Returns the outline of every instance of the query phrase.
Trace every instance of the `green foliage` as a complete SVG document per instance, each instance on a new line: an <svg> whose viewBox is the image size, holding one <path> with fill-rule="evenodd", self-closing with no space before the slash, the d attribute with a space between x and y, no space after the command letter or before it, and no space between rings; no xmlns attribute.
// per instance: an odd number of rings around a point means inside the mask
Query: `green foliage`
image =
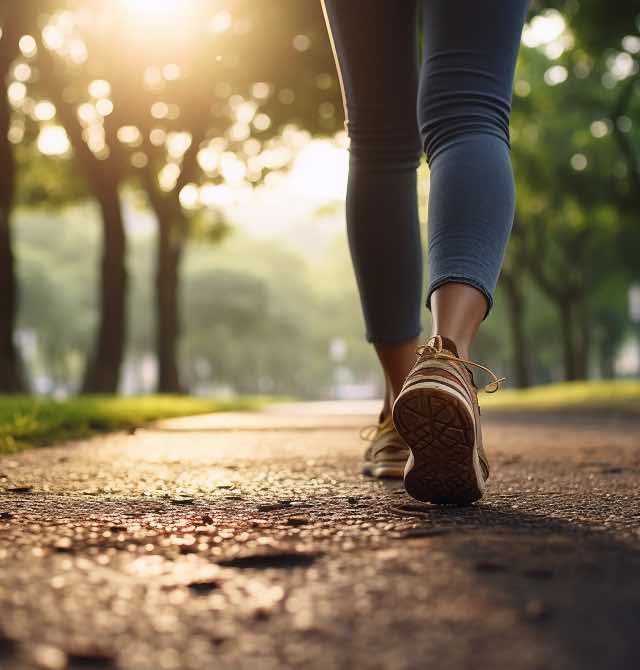
<svg viewBox="0 0 640 670"><path fill-rule="evenodd" d="M580 47L596 52L609 48L619 48L622 37L632 34L636 34L640 29L638 4L636 0L618 0L615 4L615 11L612 11L612 6L599 0L533 0L532 5L533 12L538 12L546 8L554 8L566 14Z"/></svg>
<svg viewBox="0 0 640 670"><path fill-rule="evenodd" d="M223 241L231 232L231 227L220 210L206 209L203 208L194 213L188 220L189 232L189 236L194 240L207 242L210 244L217 244Z"/></svg>
<svg viewBox="0 0 640 670"><path fill-rule="evenodd" d="M340 90L319 4L291 0L263 3L229 0L234 29L212 37L208 28L212 5L195 0L190 6L203 19L170 29L164 42L134 23L122 25L122 15L93 2L89 9L105 19L100 24L85 20L77 27L87 44L89 61L76 65L55 56L54 70L69 87L51 86L42 52L30 62L36 74L27 82L29 98L53 97L58 106L57 123L66 109L74 127L78 125L76 106L88 100L87 83L100 77L110 81L114 112L104 118L105 137L112 150L107 160L94 162L97 177L118 174L118 183L126 183L124 203L148 210L153 203L141 194L150 191L163 212L190 239L184 256L181 361L186 381L192 385L325 397L331 394L338 374L347 373L354 383L379 382L376 360L367 344L345 240L341 238L315 263L306 262L280 244L230 234L229 224L213 207L180 210L179 189L186 183L223 185L220 161L210 170L199 169L193 148L215 146L216 153L231 152L247 164L254 153L284 146L287 163L304 137L290 130L294 123L316 137L342 130ZM541 49L522 48L513 107L512 143L519 202L518 232L512 239L506 266L521 278L526 301L525 321L536 382L557 380L562 356L552 286L588 304L583 330L593 330L592 348L609 367L617 346L629 332L625 303L628 283L639 277L640 228L636 223L640 192L632 171L640 150L638 74L614 83L606 77L626 35L637 35L637 3L625 1L612 8L595 0L534 2L533 13L552 5L565 13L575 40L560 57L549 58ZM22 109L13 114L26 124L25 140L16 150L20 172L16 226L21 292L20 330L37 334L37 358L29 362L32 380L49 377L56 389L75 390L96 321L99 230L96 209L88 205L64 211L66 204L87 200L84 163L39 155L34 144L40 126ZM154 239L137 233L129 235L128 360L134 362L154 351ZM474 352L477 358L510 374L513 357L504 289L499 289L492 317L484 324ZM150 143L150 130L189 131L194 139L192 150L177 160L183 171L172 192L149 187L167 161L166 145ZM247 121L254 143L232 137L239 95L272 121L262 131ZM143 86L148 66L179 65L180 76ZM150 117L150 104L160 99L179 108L180 113L160 120ZM125 145L116 138L118 126L136 125L142 139ZM551 67L565 67L568 75L565 82L550 87L544 77ZM344 361L332 361L327 352L336 337L347 346ZM319 206L313 221L335 214L335 202ZM141 151L150 159L145 167L132 168L130 159ZM53 0L36 5L46 14L63 5ZM293 48L295 35L306 35L304 49ZM41 208L27 216L23 208ZM632 121L620 125L620 114ZM272 169L264 166L260 180Z"/></svg>
<svg viewBox="0 0 640 670"><path fill-rule="evenodd" d="M16 202L18 206L34 208L38 207L49 210L58 210L70 205L88 199L89 195L84 181L71 162L65 158L44 156L32 145L25 143L19 145L14 149L19 171L19 179L17 183Z"/></svg>
<svg viewBox="0 0 640 670"><path fill-rule="evenodd" d="M536 250L552 274L554 265L560 264L559 272L571 279L572 268L580 272L588 264L593 273L607 274L611 269L602 263L588 263L595 253L601 258L603 248L615 249L618 232L634 225L629 204L630 188L627 174L619 152L609 118L615 104L615 96L599 84L600 72L594 71L589 76L580 78L571 73L565 82L551 87L544 83L544 75L550 67L565 67L572 70L578 57L571 53L564 61L550 63L545 56L533 50L523 49L518 75L521 82L527 82L533 92L526 98L515 98L513 117L513 146L514 166L519 188L518 211L531 242L539 245ZM590 129L595 122L603 125L605 136L596 138ZM566 254L569 247L575 249L573 254Z"/></svg>
<svg viewBox="0 0 640 670"><path fill-rule="evenodd" d="M623 302L629 282L640 276L637 254L630 250L640 242L640 232L636 224L640 193L636 158L640 149L640 129L630 121L640 113L637 61L625 75L622 64L613 68L619 57L624 65L634 60L631 55L604 46L620 48L621 35L613 39L614 33L603 27L604 43L584 33L583 3L566 3L571 32L562 36L564 51L559 55L543 46L539 48L522 48L517 71L512 122L512 151L518 188L518 209L515 228L506 263L507 271L528 269L538 286L559 310L558 326L553 332L563 335L565 371L568 376L586 374L594 340L599 343L600 368L611 373L611 353L629 330ZM584 12L597 12L592 4L585 3ZM635 30L631 21L628 26L629 34Z"/></svg>
<svg viewBox="0 0 640 670"><path fill-rule="evenodd" d="M81 353L88 349L96 317L96 300L99 228L92 207L86 207L58 214L39 212L35 213L19 210L16 215L16 254L21 297L18 324L19 331L34 333L36 352L30 362L30 378L38 385L38 379L45 374L50 377L54 385L66 383L78 384L83 358Z"/></svg>
<svg viewBox="0 0 640 670"><path fill-rule="evenodd" d="M358 312L357 298L345 246L339 253L349 274L336 274L332 265L337 254L332 253L318 266L308 265L297 255L274 242L258 241L236 234L215 249L192 245L187 255L183 280L184 321L185 335L182 348L183 360L190 383L213 383L229 385L241 392L287 393L306 398L328 397L334 382L334 365L329 356L330 341L335 337L342 337L347 345L349 365L354 366L354 374L359 377L363 370L356 362L364 351L368 364L365 371L371 372L371 354L363 340L360 319L353 319Z"/></svg>
<svg viewBox="0 0 640 670"><path fill-rule="evenodd" d="M13 452L31 446L42 446L65 440L76 439L111 431L133 429L151 421L166 418L225 411L258 409L267 402L266 398L248 396L229 400L166 395L123 398L107 396L85 396L69 400L58 401L48 398L28 396L0 396L0 454Z"/></svg>
<svg viewBox="0 0 640 670"><path fill-rule="evenodd" d="M308 398L330 397L335 382L336 364L329 356L330 341L339 336L346 343L347 353L342 365L350 369L354 384L379 380L373 353L363 337L364 328L345 239L339 239L312 264L279 242L253 239L236 232L215 246L194 238L187 244L182 270L182 330L180 360L187 386L202 392L231 388L237 392L290 394ZM49 216L19 211L17 256L22 292L19 326L22 339L35 337L35 351L27 359L31 380L40 391L76 392L97 314L96 300L99 239L99 224L95 210L84 208ZM153 285L155 236L139 230L130 236L128 263L130 274L128 307L130 319L126 360L133 370L154 351Z"/></svg>

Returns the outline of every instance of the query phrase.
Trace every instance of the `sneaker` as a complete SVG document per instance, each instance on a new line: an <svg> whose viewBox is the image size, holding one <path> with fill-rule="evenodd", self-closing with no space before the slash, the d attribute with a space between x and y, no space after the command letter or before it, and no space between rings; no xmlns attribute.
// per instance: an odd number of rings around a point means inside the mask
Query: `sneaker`
<svg viewBox="0 0 640 670"><path fill-rule="evenodd" d="M483 496L489 473L489 464L483 448L477 390L469 365L484 369L495 380L484 388L489 392L497 391L501 381L490 370L476 363L460 358L454 342L441 336L435 336L417 350L418 358L393 406L393 419L395 427L408 446L411 452L404 471L405 491L417 500L441 504L470 504Z"/></svg>
<svg viewBox="0 0 640 670"><path fill-rule="evenodd" d="M382 420L378 424L365 427L361 432L361 438L372 442L365 452L362 474L378 478L402 478L409 453L408 448L394 427L392 418L390 415L386 420Z"/></svg>

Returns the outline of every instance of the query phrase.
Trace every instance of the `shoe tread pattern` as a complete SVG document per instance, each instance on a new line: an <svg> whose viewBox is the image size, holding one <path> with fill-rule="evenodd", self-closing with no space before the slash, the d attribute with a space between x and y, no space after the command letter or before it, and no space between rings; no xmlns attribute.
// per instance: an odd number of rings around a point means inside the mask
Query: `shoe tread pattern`
<svg viewBox="0 0 640 670"><path fill-rule="evenodd" d="M439 504L469 504L482 497L483 491L478 482L473 463L473 454L475 443L475 431L474 422L460 400L444 390L428 388L406 389L397 400L393 416L396 428L411 450L414 462L405 473L405 491L417 500Z"/></svg>

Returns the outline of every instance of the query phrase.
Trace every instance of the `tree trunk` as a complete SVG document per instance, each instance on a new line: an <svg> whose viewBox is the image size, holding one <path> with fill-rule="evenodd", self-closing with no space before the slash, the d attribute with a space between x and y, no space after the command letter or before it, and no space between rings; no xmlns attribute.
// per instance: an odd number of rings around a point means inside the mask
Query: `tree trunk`
<svg viewBox="0 0 640 670"><path fill-rule="evenodd" d="M563 349L564 373L564 381L572 381L583 380L587 378L590 347L590 331L591 327L589 315L588 303L586 297L582 296L578 299L572 296L566 296L557 302Z"/></svg>
<svg viewBox="0 0 640 670"><path fill-rule="evenodd" d="M588 378L589 368L589 357L591 341L591 323L588 299L583 295L578 298L575 303L576 311L576 324L578 327L576 331L575 360L576 379L584 380Z"/></svg>
<svg viewBox="0 0 640 670"><path fill-rule="evenodd" d="M0 119L0 133L2 137L0 151L0 164L4 167L0 176L0 393L17 393L26 391L22 376L19 355L13 339L17 308L17 285L11 235L10 220L13 198L13 183L15 171L10 147L5 147L6 132Z"/></svg>
<svg viewBox="0 0 640 670"><path fill-rule="evenodd" d="M13 252L10 219L14 198L16 168L14 154L8 138L8 132L10 121L10 106L4 89L0 97L0 176L0 392L9 393L24 392L25 388L18 351L14 342L14 333L17 309L17 285ZM0 81L4 81L7 70L12 59L12 54L5 50L17 49L17 39L15 44L9 43L16 36L5 26L4 48L2 52L2 61L0 65Z"/></svg>
<svg viewBox="0 0 640 670"><path fill-rule="evenodd" d="M183 216L166 206L156 209L158 227L156 271L156 349L158 368L157 392L162 393L178 393L182 392L179 376L177 357L178 340L180 332L179 313L179 271L182 252L182 235L175 222L177 216Z"/></svg>
<svg viewBox="0 0 640 670"><path fill-rule="evenodd" d="M559 310L559 318L562 342L564 373L564 381L573 381L577 379L577 372L575 367L574 334L575 319L574 306L571 298L566 298L556 304Z"/></svg>
<svg viewBox="0 0 640 670"><path fill-rule="evenodd" d="M566 381L582 380L587 378L591 338L591 322L587 292L588 282L582 281L578 284L570 286L560 281L554 282L545 274L540 258L535 258L529 262L533 277L545 294L554 304L558 310L563 351L564 375ZM576 258L580 258L579 250L587 243L583 235L581 243L576 242L573 252Z"/></svg>
<svg viewBox="0 0 640 670"><path fill-rule="evenodd" d="M531 378L528 349L524 321L525 300L520 281L510 274L503 272L502 282L506 292L514 360L515 387L524 388L531 386Z"/></svg>
<svg viewBox="0 0 640 670"><path fill-rule="evenodd" d="M156 274L155 278L156 330L156 357L158 368L157 391L161 393L182 393L178 362L178 344L180 332L179 281L180 264L187 223L178 196L179 188L169 193L163 193L159 190L155 172L150 169L143 172L143 183L149 202L157 220Z"/></svg>
<svg viewBox="0 0 640 670"><path fill-rule="evenodd" d="M123 158L115 145L109 158L103 162L94 156L83 138L75 107L62 94L66 81L49 50L38 40L38 65L41 71L41 79L56 107L58 118L65 129L73 147L76 161L100 207L102 218L103 243L99 297L99 323L92 351L87 361L82 388L83 393L117 393L123 356L126 327L126 296L127 280L125 263L126 241L118 188L124 175Z"/></svg>
<svg viewBox="0 0 640 670"><path fill-rule="evenodd" d="M615 365L614 367L616 348L616 344L612 338L605 332L600 339L598 350L600 374L603 379L615 379Z"/></svg>
<svg viewBox="0 0 640 670"><path fill-rule="evenodd" d="M100 312L98 329L95 340L95 346L87 365L82 391L86 393L117 393L124 351L126 311L126 295L127 279L125 262L126 240L122 214L117 187L108 185L96 195L102 214L103 248L100 282Z"/></svg>

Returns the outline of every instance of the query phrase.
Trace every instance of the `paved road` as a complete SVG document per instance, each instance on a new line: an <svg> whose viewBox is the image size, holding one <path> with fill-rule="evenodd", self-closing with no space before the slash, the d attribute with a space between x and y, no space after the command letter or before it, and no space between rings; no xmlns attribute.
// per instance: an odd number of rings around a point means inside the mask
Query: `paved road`
<svg viewBox="0 0 640 670"><path fill-rule="evenodd" d="M412 502L398 484L369 481L359 475L359 427L371 419L373 405L312 405L283 407L262 414L221 415L165 422L156 428L0 458L0 669L119 668L139 670L218 669L458 669L480 667L515 670L631 669L640 667L640 422L613 418L486 418L485 434L495 471L487 500L470 508L440 508Z"/></svg>

